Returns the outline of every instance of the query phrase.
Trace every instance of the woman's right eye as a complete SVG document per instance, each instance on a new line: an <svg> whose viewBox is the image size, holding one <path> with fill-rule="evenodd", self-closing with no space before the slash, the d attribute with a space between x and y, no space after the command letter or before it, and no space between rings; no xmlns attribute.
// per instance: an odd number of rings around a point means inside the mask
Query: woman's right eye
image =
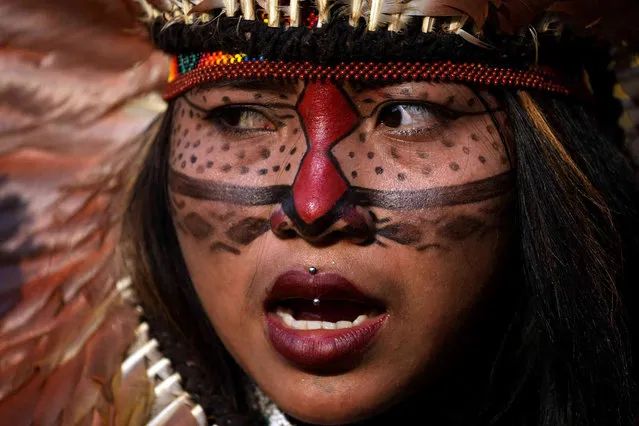
<svg viewBox="0 0 639 426"><path fill-rule="evenodd" d="M239 135L253 135L273 132L277 130L278 126L263 113L256 109L250 107L236 106L226 106L228 107L217 108L209 113L208 119L223 132L232 133Z"/></svg>

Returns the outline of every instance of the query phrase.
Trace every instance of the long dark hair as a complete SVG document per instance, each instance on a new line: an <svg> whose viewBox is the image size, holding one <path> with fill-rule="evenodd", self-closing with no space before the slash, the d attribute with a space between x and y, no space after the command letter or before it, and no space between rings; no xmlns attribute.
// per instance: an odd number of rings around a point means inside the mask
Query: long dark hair
<svg viewBox="0 0 639 426"><path fill-rule="evenodd" d="M631 364L632 344L638 342L635 308L639 308L634 287L639 283L639 194L629 163L618 144L606 138L586 106L570 99L523 92L504 92L499 95L504 101L517 146L514 155L517 191L518 256L514 281L516 301L501 332L490 370L477 390L480 408L466 414L462 424L486 425L575 426L599 425L614 426L633 426L637 409L634 390L636 373ZM219 424L247 424L256 418L243 389L247 378L222 345L198 300L183 259L171 217L167 180L172 104L156 141L152 145L135 185L126 221L127 255L132 260L134 281L152 329L167 330L181 337L179 342L173 341L162 332L165 352L170 351L187 388ZM184 350L201 361L196 367L181 365ZM205 374L206 390L199 382Z"/></svg>

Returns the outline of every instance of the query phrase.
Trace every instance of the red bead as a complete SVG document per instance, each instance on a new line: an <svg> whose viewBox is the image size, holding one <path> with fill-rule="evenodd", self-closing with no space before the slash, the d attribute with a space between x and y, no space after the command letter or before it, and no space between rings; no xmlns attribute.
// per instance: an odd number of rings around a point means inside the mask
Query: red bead
<svg viewBox="0 0 639 426"><path fill-rule="evenodd" d="M550 70L540 69L535 71L515 70L502 68L488 67L481 64L467 63L457 64L450 61L427 63L401 61L385 63L359 62L355 63L341 63L336 66L315 65L309 62L282 62L256 61L217 65L206 60L214 61L221 56L222 52L204 53L202 63L209 64L178 76L167 86L164 95L168 100L195 86L208 82L223 80L232 80L256 78L260 79L291 80L353 80L436 81L464 82L487 85L528 88L566 94L570 93L565 87L555 82L557 75Z"/></svg>

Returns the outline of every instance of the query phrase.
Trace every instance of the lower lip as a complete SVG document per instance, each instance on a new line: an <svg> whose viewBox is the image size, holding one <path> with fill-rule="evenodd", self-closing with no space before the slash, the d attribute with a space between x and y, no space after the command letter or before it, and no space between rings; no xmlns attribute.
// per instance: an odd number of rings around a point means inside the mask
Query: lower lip
<svg viewBox="0 0 639 426"><path fill-rule="evenodd" d="M345 329L331 330L298 330L288 327L279 316L274 313L266 313L266 326L268 338L276 351L291 363L304 367L319 368L333 363L351 360L361 355L369 346L378 333L387 318L387 314L368 320L357 326Z"/></svg>

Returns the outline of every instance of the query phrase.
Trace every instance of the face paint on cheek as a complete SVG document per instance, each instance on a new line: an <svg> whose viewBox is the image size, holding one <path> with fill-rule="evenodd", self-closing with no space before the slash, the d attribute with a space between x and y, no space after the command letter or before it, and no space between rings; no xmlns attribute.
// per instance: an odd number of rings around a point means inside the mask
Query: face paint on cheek
<svg viewBox="0 0 639 426"><path fill-rule="evenodd" d="M177 230L181 237L191 239L191 243L196 243L200 247L212 253L224 252L238 255L242 253L240 248L247 246L270 230L269 220L264 217L267 213L262 209L257 210L253 213L244 209L239 214L234 210L227 210L233 207L219 203L211 205L195 201L187 203L189 208L183 208L183 212L172 208L173 220ZM187 204L182 200L183 205Z"/></svg>
<svg viewBox="0 0 639 426"><path fill-rule="evenodd" d="M485 236L491 231L502 229L504 225L511 222L507 219L511 211L512 200L510 195L513 187L513 177L511 171L479 181L471 182L466 184L412 191L392 191L355 188L358 194L359 203L375 210L374 218L377 225L375 243L386 248L390 242L413 247L419 252L435 249L447 251L474 236Z"/></svg>
<svg viewBox="0 0 639 426"><path fill-rule="evenodd" d="M186 236L190 236L199 241L213 241L210 245L212 252L224 252L241 254L237 246L246 246L270 230L270 224L267 218L271 206L279 203L290 193L290 187L285 185L264 187L255 187L241 186L193 177L171 169L169 173L169 187L172 193L172 203L176 227ZM254 210L260 213L248 214L248 210ZM239 207L242 214L236 214L235 210ZM187 208L185 198L190 200Z"/></svg>
<svg viewBox="0 0 639 426"><path fill-rule="evenodd" d="M247 245L251 243L269 230L270 226L269 220L263 218L251 217L247 217L234 225L226 232L226 236L235 243L243 245Z"/></svg>
<svg viewBox="0 0 639 426"><path fill-rule="evenodd" d="M257 181L253 176L264 176L286 170L294 170L287 161L298 163L303 151L296 148L302 136L296 114L291 113L295 105L273 107L270 112L279 119L292 121L299 134L296 138L288 138L278 156L280 144L276 137L269 139L262 137L255 143L236 137L221 132L219 123L208 118L211 112L186 98L179 101L174 114L174 125L171 144L171 167L169 173L169 187L172 197L171 210L175 226L181 241L196 250L239 255L250 244L270 230L269 216L273 206L278 204L291 193L290 184L262 186L264 179ZM237 102L236 96L218 96L222 103ZM239 177L245 182L250 185L237 185ZM244 177L250 172L248 179Z"/></svg>

